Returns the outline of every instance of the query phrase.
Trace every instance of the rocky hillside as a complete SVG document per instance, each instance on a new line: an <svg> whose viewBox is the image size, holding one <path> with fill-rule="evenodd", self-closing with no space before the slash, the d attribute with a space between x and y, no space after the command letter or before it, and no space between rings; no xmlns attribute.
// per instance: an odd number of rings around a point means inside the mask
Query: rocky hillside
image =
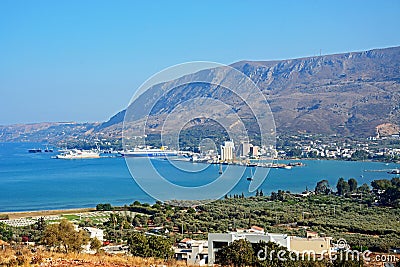
<svg viewBox="0 0 400 267"><path fill-rule="evenodd" d="M267 97L275 119L277 132L293 133L300 132L331 134L340 134L352 136L375 136L382 125L392 125L384 128L397 131L400 121L400 47L378 49L362 52L357 52L278 61L268 61L264 62L244 61L231 65L251 78L261 89L263 93ZM171 94L167 94L152 112L153 117L162 117L169 113L174 106L187 100L192 96L187 92L194 92L192 85L176 90ZM205 86L200 90L195 90L197 96L211 96L216 99L222 99L226 102L234 102L234 97L227 92L216 92L215 88ZM159 88L153 88L144 94L138 101L144 105L163 91L161 85ZM135 119L140 120L144 115L137 109ZM118 123L117 116L109 120L114 122L114 128ZM391 130L382 132L391 135ZM202 107L191 107L195 109Z"/></svg>
<svg viewBox="0 0 400 267"><path fill-rule="evenodd" d="M277 61L242 61L231 65L252 79L262 91L267 98L275 119L277 133L293 133L302 132L328 134L340 134L350 136L374 136L378 134L389 134L398 131L400 123L400 47L395 47L361 52L356 52ZM234 106L238 98L227 90L201 84L193 84L179 87L171 93L164 95L151 112L151 127L156 131L160 130L158 122L170 114L175 106L183 103L191 98L204 96L223 101ZM46 126L41 125L33 130L25 127L19 126L0 127L0 141L9 141L33 138L39 136L49 139L57 132L67 134L66 124ZM121 136L122 123L125 113L125 109L103 124L74 125L79 130L75 135L90 135L117 138ZM162 95L165 84L159 84L146 92L136 101L141 104L131 112L131 121L141 122L147 114L141 107L149 105L152 100ZM207 70L184 77L168 83L176 83L194 76L212 76L216 74L211 70ZM245 106L236 106L237 112L246 117L249 111ZM199 103L190 107L194 109L206 109ZM217 114L218 110L210 109ZM134 122L131 127L136 127ZM190 122L187 127L191 126Z"/></svg>
<svg viewBox="0 0 400 267"><path fill-rule="evenodd" d="M333 134L338 133L348 135L364 136L375 135L377 126L385 123L400 124L400 47L385 49L380 49L362 52L323 56L274 62L239 62L234 66L242 71L260 86L269 99L271 108L274 114L278 131L285 131L289 132L304 131L315 133Z"/></svg>

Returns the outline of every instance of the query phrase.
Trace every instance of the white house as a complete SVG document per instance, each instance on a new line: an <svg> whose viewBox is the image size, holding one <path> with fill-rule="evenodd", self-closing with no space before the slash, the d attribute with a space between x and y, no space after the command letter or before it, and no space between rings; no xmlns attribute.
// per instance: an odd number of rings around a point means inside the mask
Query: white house
<svg viewBox="0 0 400 267"><path fill-rule="evenodd" d="M211 265L215 263L215 255L218 250L236 240L245 239L252 243L257 243L261 241L267 242L274 242L281 246L286 247L286 248L290 247L290 240L286 234L264 233L264 231L254 231L244 232L217 233L212 233L208 234L208 264Z"/></svg>
<svg viewBox="0 0 400 267"><path fill-rule="evenodd" d="M82 229L89 233L91 239L92 238L96 238L100 241L103 242L104 240L104 231L101 229L96 228L92 227L83 227Z"/></svg>

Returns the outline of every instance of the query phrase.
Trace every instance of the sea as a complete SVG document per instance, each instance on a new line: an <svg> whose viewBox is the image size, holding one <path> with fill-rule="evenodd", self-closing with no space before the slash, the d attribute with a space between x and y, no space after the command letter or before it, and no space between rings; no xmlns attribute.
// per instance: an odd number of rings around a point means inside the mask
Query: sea
<svg viewBox="0 0 400 267"><path fill-rule="evenodd" d="M0 143L0 212L65 209L94 207L100 203L108 203L119 206L128 205L136 201L153 204L156 200L142 189L133 177L135 173L135 168L131 173L123 157L105 157L98 159L64 160L51 158L58 153L28 153L28 149L35 148L45 148L44 144L32 143ZM346 179L355 178L359 185L370 182L376 179L390 179L397 176L386 172L392 169L400 169L400 164L365 161L361 162L332 160L297 160L293 162L302 162L304 166L287 169L271 169L259 189L265 194L269 194L273 191L281 190L299 193L307 189L313 190L317 182L323 179L328 180L331 187L335 188L338 178L342 177ZM180 162L176 164L172 164L162 159L152 160L152 164L166 176L169 181L181 186L194 187L208 184L219 178L219 166L200 163ZM236 165L234 171L241 177L235 186L226 195L243 194L247 196L254 195L254 192L249 192L249 181L245 178L251 176L251 169ZM154 182L152 190L163 192L167 197L169 192L165 192L165 187L161 184ZM135 165L136 170L144 174L148 165L142 165L139 158ZM176 171L176 165L184 166L185 171ZM284 163L289 161L279 161Z"/></svg>

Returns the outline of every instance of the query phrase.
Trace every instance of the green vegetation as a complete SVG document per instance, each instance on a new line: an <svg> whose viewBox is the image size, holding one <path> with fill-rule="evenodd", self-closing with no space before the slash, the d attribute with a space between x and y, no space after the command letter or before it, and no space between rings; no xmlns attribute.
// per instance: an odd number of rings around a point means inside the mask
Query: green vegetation
<svg viewBox="0 0 400 267"><path fill-rule="evenodd" d="M144 236L146 235L140 233L134 232L128 237L127 242L130 251L134 256L147 257L159 258L168 260L172 258L174 254L172 247L173 242L165 237L153 235L149 236Z"/></svg>
<svg viewBox="0 0 400 267"><path fill-rule="evenodd" d="M79 216L73 214L70 214L66 215L62 215L62 217L63 217L70 221L74 220L78 220L79 218Z"/></svg>
<svg viewBox="0 0 400 267"><path fill-rule="evenodd" d="M318 182L313 193L307 196L294 194L280 190L267 197L261 190L256 192L254 196L246 198L243 194L227 195L223 199L210 203L188 208L157 202L152 205L136 201L129 206L114 207L112 212L95 212L96 216L103 216L101 220L95 220L88 215L78 222L82 226L94 226L105 230L105 238L115 244L128 244L133 255L166 258L170 257L166 248L185 237L196 239L207 239L207 233L233 231L239 228L247 228L253 225L261 226L269 233L283 233L296 236L305 236L307 230L315 231L322 235L333 236L333 242L343 237L352 248L386 253L391 248L400 247L400 179L384 180L376 180L371 183L371 188L366 183L359 186L355 179L346 180L340 177L336 185L337 192L334 192L326 180ZM82 232L71 231L71 224L64 219L58 224L47 225L43 218L33 225L24 227L10 227L0 222L0 238L6 241L34 241L63 252L79 250L78 244L89 241ZM68 215L63 217L76 222L78 215ZM92 249L98 249L98 242L91 240Z"/></svg>
<svg viewBox="0 0 400 267"><path fill-rule="evenodd" d="M175 236L176 240L186 237L207 239L207 232L224 232L238 228L246 228L252 225L262 226L269 232L286 233L291 235L304 236L306 230L311 230L331 236L335 239L345 238L352 247L361 247L376 251L387 251L388 247L400 247L400 215L397 204L399 198L398 194L399 182L397 177L389 181L379 181L372 183L373 192L366 183L357 188L355 179L339 179L338 185L344 187L337 195L333 194L328 182L324 180L318 182L315 190L317 194L306 197L298 196L281 190L271 193L271 196L265 196L259 192L257 196L245 198L240 195L227 196L222 200L196 207L196 209L175 207L160 203L152 205L136 203L128 209L144 212L148 216L138 215L133 218L134 226L142 227L144 232L151 226L162 226ZM386 191L379 194L375 189L382 188L381 184L385 184Z"/></svg>
<svg viewBox="0 0 400 267"><path fill-rule="evenodd" d="M88 243L89 239L88 235L84 230L75 231L73 224L66 220L62 220L59 224L55 224L47 225L44 231L42 238L42 242L47 246L54 249L59 252L66 252L64 253L73 252L79 252L82 250L82 246Z"/></svg>
<svg viewBox="0 0 400 267"><path fill-rule="evenodd" d="M315 193L318 194L330 194L331 192L330 185L329 187L329 182L326 180L322 180L318 182L315 188Z"/></svg>
<svg viewBox="0 0 400 267"><path fill-rule="evenodd" d="M102 246L102 242L96 238L92 238L91 240L90 238L90 248L91 250L95 250L96 252L100 252L99 251Z"/></svg>
<svg viewBox="0 0 400 267"><path fill-rule="evenodd" d="M111 204L107 203L105 204L100 204L96 205L96 210L101 211L111 211L113 210L113 206L112 208Z"/></svg>
<svg viewBox="0 0 400 267"><path fill-rule="evenodd" d="M240 240L236 240L229 245L222 248L218 253L219 264L223 265L232 266L230 265L239 266L246 266L253 265L256 258L255 253L250 242L241 238Z"/></svg>
<svg viewBox="0 0 400 267"><path fill-rule="evenodd" d="M0 240L9 241L10 241L13 235L13 233L11 227L10 227L5 224L1 222L0 223Z"/></svg>

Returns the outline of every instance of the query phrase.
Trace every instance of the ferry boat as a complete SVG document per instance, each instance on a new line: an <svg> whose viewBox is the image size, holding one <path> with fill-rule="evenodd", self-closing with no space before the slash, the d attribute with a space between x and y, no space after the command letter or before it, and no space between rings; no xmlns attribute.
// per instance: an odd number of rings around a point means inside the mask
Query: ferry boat
<svg viewBox="0 0 400 267"><path fill-rule="evenodd" d="M158 148L152 148L149 147L145 148L135 148L132 150L121 152L121 155L125 157L161 157L178 156L178 152L176 151L168 150L164 147Z"/></svg>
<svg viewBox="0 0 400 267"><path fill-rule="evenodd" d="M55 158L60 159L85 159L100 158L100 152L91 150L87 150L71 149L72 150L67 150L64 152L56 156Z"/></svg>

